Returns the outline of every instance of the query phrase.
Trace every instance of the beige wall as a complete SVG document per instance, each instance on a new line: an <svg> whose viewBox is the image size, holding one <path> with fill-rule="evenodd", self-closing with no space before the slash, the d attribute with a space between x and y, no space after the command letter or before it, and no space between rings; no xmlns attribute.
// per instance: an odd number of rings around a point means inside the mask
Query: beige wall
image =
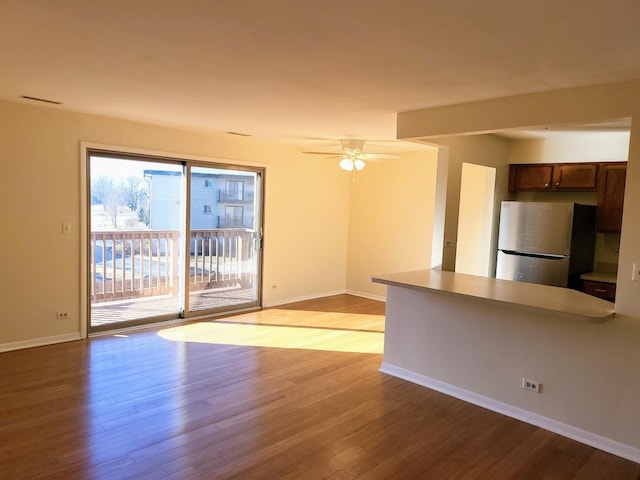
<svg viewBox="0 0 640 480"><path fill-rule="evenodd" d="M428 138L441 135L494 131L502 129L550 124L585 123L630 117L634 120L631 128L618 278L616 317L604 324L590 325L551 315L541 316L508 308L501 309L502 315L494 320L478 315L472 307L446 311L448 319L464 325L452 335L441 337L436 347L441 354L455 362L451 365L433 364L429 375L456 386L534 412L538 412L570 425L640 449L640 367L640 283L631 281L632 262L640 262L640 223L637 219L640 201L640 81L526 95L399 114L398 138ZM525 375L544 384L543 393L534 397L522 397L509 389ZM482 338L487 348L466 349L468 345L476 344Z"/></svg>
<svg viewBox="0 0 640 480"><path fill-rule="evenodd" d="M437 160L437 149L431 151L405 153L398 159L369 163L366 168L355 174L351 189L349 224L349 242L347 280L347 291L375 298L384 298L385 286L369 282L370 276L377 274L428 268L431 264L432 238Z"/></svg>
<svg viewBox="0 0 640 480"><path fill-rule="evenodd" d="M436 151L405 153L399 159L370 164L354 177L338 168L335 160L301 155L299 149L249 138L198 133L0 101L0 144L3 152L4 174L0 178L0 188L4 195L2 211L8 235L0 235L0 290L5 308L3 317L20 320L0 322L0 350L75 338L80 335L81 309L81 142L120 147L125 150L158 152L184 158L214 159L218 161L264 166L266 170L263 304L267 306L347 291L374 297L383 295L383 288L368 281L372 273L429 267L435 186ZM70 311L69 320L55 320L55 311ZM72 222L72 235L62 235L62 222Z"/></svg>
<svg viewBox="0 0 640 480"><path fill-rule="evenodd" d="M266 194L264 268L264 303L268 305L288 300L345 291L346 285L348 226L348 204L351 176L340 170L333 161L306 157L297 149L262 142L256 139L193 133L101 117L64 112L56 109L27 106L15 103L0 102L0 150L2 154L1 178L3 233L0 237L0 291L3 314L0 323L0 348L23 346L42 340L60 340L79 336L80 329L80 196L80 141L188 155L266 166ZM54 313L60 310L70 311L69 320L57 320ZM71 235L62 235L61 224L68 221L73 226Z"/></svg>
<svg viewBox="0 0 640 480"><path fill-rule="evenodd" d="M444 137L432 139L433 144L441 145L443 149L448 149L448 158L444 159L446 166L447 174L446 191L441 191L437 194L446 197L444 232L444 239L452 241L451 246L443 247L442 270L449 271L455 271L456 250L462 171L462 163L469 163L496 168L496 175L494 213L494 233L492 243L497 243L497 229L499 214L500 202L508 197L508 162L510 141L493 135L474 135L472 136ZM491 261L491 269L495 268L495 257Z"/></svg>
<svg viewBox="0 0 640 480"><path fill-rule="evenodd" d="M549 91L425 109L403 112L397 116L397 138L407 140L412 139L429 141L440 136L463 135L482 133L493 133L504 130L537 127L549 125L576 125L597 123L634 117L632 112L637 108L637 97L640 80L619 83Z"/></svg>
<svg viewBox="0 0 640 480"><path fill-rule="evenodd" d="M509 156L509 163L560 163L626 161L628 156L629 140L630 136L629 132L575 132L551 137L547 139L520 139L511 141Z"/></svg>

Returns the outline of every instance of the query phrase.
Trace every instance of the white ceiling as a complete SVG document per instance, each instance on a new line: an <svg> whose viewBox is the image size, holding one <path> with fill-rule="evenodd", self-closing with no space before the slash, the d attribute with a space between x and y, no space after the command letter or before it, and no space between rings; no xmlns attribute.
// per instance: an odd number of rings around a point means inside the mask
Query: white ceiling
<svg viewBox="0 0 640 480"><path fill-rule="evenodd" d="M395 139L396 112L530 92L640 78L640 0L483 0L55 0L0 0L0 99L34 103L17 97L26 95L63 102L59 108L185 128L216 132L234 131L271 139L291 139L315 148L328 139L365 138L383 145Z"/></svg>

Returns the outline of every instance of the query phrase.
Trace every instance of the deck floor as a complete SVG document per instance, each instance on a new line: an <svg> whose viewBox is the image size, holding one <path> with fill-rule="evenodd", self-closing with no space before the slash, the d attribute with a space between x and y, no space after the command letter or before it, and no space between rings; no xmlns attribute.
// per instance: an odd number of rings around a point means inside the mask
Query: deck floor
<svg viewBox="0 0 640 480"><path fill-rule="evenodd" d="M156 296L108 302L103 302L92 304L91 309L91 327L98 327L113 324L116 329L117 324L141 319L175 314L177 319L181 306L179 297L170 295L161 295ZM221 288L192 292L189 296L189 303L191 311L217 309L245 304L255 300L254 288L230 287Z"/></svg>

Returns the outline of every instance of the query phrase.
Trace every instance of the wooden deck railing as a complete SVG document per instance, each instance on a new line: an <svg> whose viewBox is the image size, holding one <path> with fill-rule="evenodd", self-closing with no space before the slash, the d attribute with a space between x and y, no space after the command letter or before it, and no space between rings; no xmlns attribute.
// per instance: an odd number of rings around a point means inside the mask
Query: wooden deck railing
<svg viewBox="0 0 640 480"><path fill-rule="evenodd" d="M185 272L179 261L182 242L178 231L105 231L91 233L90 259L91 265L90 285L92 303L127 299L137 297L170 294L177 294L180 285L179 278ZM189 288L193 290L234 285L250 286L253 281L253 266L254 244L252 232L242 229L223 229L219 230L191 230L189 264Z"/></svg>
<svg viewBox="0 0 640 480"><path fill-rule="evenodd" d="M191 290L198 289L239 284L246 287L253 283L254 270L252 260L255 254L255 248L253 232L243 229L212 229L210 230L192 230L190 242L191 247L189 284Z"/></svg>

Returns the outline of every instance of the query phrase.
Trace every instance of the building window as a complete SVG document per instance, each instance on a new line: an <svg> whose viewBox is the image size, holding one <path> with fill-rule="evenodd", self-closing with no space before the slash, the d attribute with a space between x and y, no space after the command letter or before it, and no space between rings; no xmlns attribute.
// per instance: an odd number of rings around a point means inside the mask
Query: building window
<svg viewBox="0 0 640 480"><path fill-rule="evenodd" d="M205 188L213 188L214 184L213 180L211 179L206 179L205 178L204 183Z"/></svg>
<svg viewBox="0 0 640 480"><path fill-rule="evenodd" d="M233 180L226 180L225 189L225 195L228 200L236 200L241 201L243 198L243 189L244 185L243 181Z"/></svg>
<svg viewBox="0 0 640 480"><path fill-rule="evenodd" d="M231 227L243 227L243 206L226 206L225 209L225 222L226 226Z"/></svg>
<svg viewBox="0 0 640 480"><path fill-rule="evenodd" d="M204 205L204 209L203 209L205 214L211 214L212 212L212 206L210 205Z"/></svg>

